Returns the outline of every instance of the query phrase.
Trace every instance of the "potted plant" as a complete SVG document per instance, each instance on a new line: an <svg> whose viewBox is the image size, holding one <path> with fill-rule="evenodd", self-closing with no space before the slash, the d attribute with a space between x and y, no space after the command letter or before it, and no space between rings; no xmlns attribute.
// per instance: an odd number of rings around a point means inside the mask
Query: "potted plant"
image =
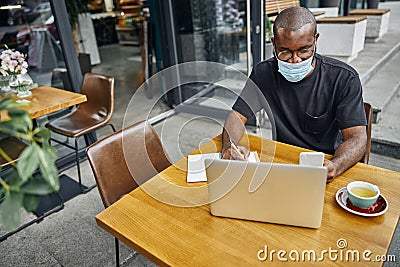
<svg viewBox="0 0 400 267"><path fill-rule="evenodd" d="M51 134L48 129L40 127L34 127L32 120L27 112L18 108L27 103L17 103L11 98L5 98L0 101L0 110L3 117L5 112L7 113L9 118L5 121L0 121L0 139L12 137L18 138L26 143L26 147L19 156L16 162L11 159L7 152L0 147L0 156L11 163L11 169L5 177L4 172L0 173L0 223L4 225L7 230L15 230L21 223L21 217L20 213L22 208L29 212L37 210L41 195L46 195L58 191L60 187L59 180L58 171L55 165L56 155L55 149L49 143Z"/></svg>

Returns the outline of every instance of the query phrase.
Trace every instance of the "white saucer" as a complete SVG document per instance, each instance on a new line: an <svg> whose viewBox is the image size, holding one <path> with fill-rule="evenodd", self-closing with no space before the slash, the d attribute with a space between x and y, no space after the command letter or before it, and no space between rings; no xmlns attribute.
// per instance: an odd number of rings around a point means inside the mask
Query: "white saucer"
<svg viewBox="0 0 400 267"><path fill-rule="evenodd" d="M351 209L351 208L346 205L348 199L348 195L346 187L339 189L336 194L336 200L339 205L344 209L349 212L360 216L369 217L374 217L379 216L385 213L388 209L388 203L386 199L381 195L378 197L384 202L384 206L383 210L377 211L379 212L371 213L363 212Z"/></svg>

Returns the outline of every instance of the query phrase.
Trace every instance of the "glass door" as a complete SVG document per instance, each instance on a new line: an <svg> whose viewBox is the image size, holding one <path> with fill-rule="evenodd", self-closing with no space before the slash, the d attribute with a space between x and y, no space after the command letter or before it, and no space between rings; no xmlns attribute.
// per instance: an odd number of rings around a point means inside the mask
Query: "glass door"
<svg viewBox="0 0 400 267"><path fill-rule="evenodd" d="M178 65L175 79L182 82L178 86L166 94L166 101L170 107L175 107L177 111L214 117L225 118L231 109L231 107L242 89L254 63L263 60L264 42L264 0L167 0L165 1L150 1L151 15L155 21L155 34L161 47L156 48L157 65L159 70ZM170 88L164 88L167 92Z"/></svg>

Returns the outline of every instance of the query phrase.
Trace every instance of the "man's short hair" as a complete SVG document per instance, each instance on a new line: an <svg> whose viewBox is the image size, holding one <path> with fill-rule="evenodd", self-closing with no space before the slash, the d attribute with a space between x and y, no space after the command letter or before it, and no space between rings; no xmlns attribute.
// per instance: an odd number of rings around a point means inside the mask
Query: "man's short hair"
<svg viewBox="0 0 400 267"><path fill-rule="evenodd" d="M296 6L292 7L282 10L279 14L275 20L273 28L274 35L276 36L277 32L279 28L289 29L291 31L295 31L307 24L312 24L314 27L314 36L317 32L317 26L315 18L311 11L303 7Z"/></svg>

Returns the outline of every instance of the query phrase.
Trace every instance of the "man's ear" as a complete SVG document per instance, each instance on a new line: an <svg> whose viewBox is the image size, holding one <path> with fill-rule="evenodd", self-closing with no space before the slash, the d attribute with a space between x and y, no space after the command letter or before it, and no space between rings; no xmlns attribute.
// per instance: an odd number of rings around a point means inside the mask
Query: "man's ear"
<svg viewBox="0 0 400 267"><path fill-rule="evenodd" d="M274 37L271 37L271 41L273 45L274 47L275 45L274 41L275 41Z"/></svg>
<svg viewBox="0 0 400 267"><path fill-rule="evenodd" d="M319 35L318 31L315 36L315 53L317 50L317 46Z"/></svg>

